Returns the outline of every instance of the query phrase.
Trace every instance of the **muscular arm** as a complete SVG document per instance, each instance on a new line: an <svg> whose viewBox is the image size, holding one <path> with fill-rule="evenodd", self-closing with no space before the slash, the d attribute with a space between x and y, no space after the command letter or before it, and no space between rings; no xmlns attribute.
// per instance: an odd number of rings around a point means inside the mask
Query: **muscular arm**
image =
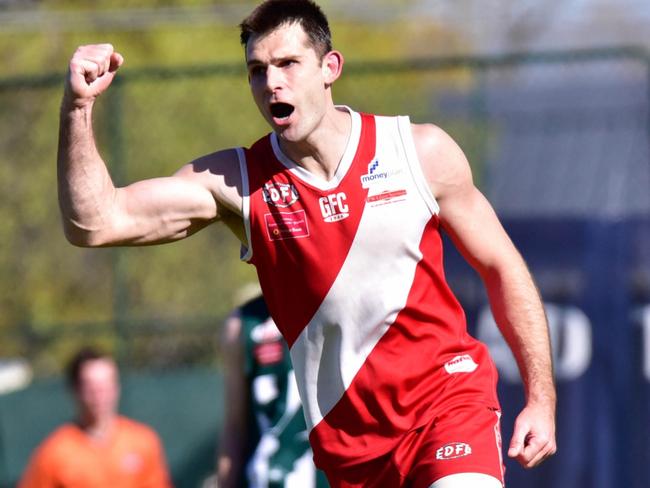
<svg viewBox="0 0 650 488"><path fill-rule="evenodd" d="M123 188L115 187L105 164L96 147L92 124L92 111L96 98L109 87L123 59L109 44L80 47L71 60L61 108L58 159L58 180L59 200L65 234L71 243L82 246L133 245L167 242L183 238L217 220L233 221L233 214L239 213L241 199L239 170L235 151L224 151L207 156L182 168L173 176L142 181Z"/></svg>
<svg viewBox="0 0 650 488"><path fill-rule="evenodd" d="M469 165L463 153L448 135L435 126L414 126L413 130L419 157L433 193L439 203L441 224L461 253L480 275L486 287L491 307L497 323L517 361L526 392L526 406L517 419L509 454L526 467L534 466L555 452L555 406L556 402L548 328L540 296L524 261L503 228L491 206L473 183Z"/></svg>
<svg viewBox="0 0 650 488"><path fill-rule="evenodd" d="M219 452L217 462L217 471L218 487L223 488L237 488L244 482L241 478L244 472L244 457L248 439L247 424L247 417L249 405L249 393L247 389L244 370L243 346L240 339L241 331L241 321L239 313L236 311L226 320L222 340L222 350L225 374L225 392L224 399L225 413L219 445Z"/></svg>

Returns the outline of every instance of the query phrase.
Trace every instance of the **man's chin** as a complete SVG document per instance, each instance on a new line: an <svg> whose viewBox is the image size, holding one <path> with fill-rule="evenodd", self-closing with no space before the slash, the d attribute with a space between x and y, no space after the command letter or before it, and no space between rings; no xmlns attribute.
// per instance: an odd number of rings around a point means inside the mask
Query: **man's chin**
<svg viewBox="0 0 650 488"><path fill-rule="evenodd" d="M293 131L292 131L290 126L284 126L275 124L271 124L272 127L274 131L278 137L284 140L290 139Z"/></svg>

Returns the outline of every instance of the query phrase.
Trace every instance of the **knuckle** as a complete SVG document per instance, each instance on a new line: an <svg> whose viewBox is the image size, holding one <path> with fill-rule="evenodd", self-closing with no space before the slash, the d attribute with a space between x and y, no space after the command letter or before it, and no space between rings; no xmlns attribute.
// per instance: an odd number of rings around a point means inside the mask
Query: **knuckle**
<svg viewBox="0 0 650 488"><path fill-rule="evenodd" d="M110 55L113 51L113 46L108 43L104 43L99 45L98 44L98 48L102 54L103 55Z"/></svg>

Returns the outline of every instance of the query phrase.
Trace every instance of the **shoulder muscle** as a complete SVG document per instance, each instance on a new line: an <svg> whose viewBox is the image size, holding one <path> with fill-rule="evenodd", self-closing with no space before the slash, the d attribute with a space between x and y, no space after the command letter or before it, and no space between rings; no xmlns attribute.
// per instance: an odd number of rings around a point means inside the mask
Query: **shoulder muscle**
<svg viewBox="0 0 650 488"><path fill-rule="evenodd" d="M183 166L176 172L174 176L195 181L210 191L220 207L241 216L242 181L238 155L236 149L227 149L203 156Z"/></svg>
<svg viewBox="0 0 650 488"><path fill-rule="evenodd" d="M424 175L435 197L440 203L451 194L473 186L472 176L470 166L463 152L456 142L442 129L432 124L412 124L412 131L416 149Z"/></svg>

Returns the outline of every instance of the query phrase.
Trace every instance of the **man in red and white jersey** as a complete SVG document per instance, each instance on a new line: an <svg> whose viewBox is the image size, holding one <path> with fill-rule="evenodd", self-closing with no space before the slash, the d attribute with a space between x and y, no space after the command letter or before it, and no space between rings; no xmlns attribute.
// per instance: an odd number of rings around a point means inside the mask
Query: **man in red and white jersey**
<svg viewBox="0 0 650 488"><path fill-rule="evenodd" d="M145 245L179 240L214 222L223 221L242 242L243 259L255 265L272 316L289 345L316 462L334 487L490 488L504 485L495 369L485 346L467 334L464 313L444 280L440 232L443 228L484 281L495 317L518 362L526 390L526 405L517 420L507 454L530 468L555 452L555 395L547 325L539 295L526 266L483 195L474 186L468 162L456 143L436 125L412 125L407 117L384 117L362 114L333 102L332 85L342 75L343 55L332 48L328 22L319 7L307 0L268 0L240 24L252 96L273 131L248 148L231 148L209 154L182 167L172 176L147 180L116 188L95 145L90 115L96 98L109 87L124 59L109 44L81 46L72 57L62 105L59 156L59 196L66 237L77 246Z"/></svg>

